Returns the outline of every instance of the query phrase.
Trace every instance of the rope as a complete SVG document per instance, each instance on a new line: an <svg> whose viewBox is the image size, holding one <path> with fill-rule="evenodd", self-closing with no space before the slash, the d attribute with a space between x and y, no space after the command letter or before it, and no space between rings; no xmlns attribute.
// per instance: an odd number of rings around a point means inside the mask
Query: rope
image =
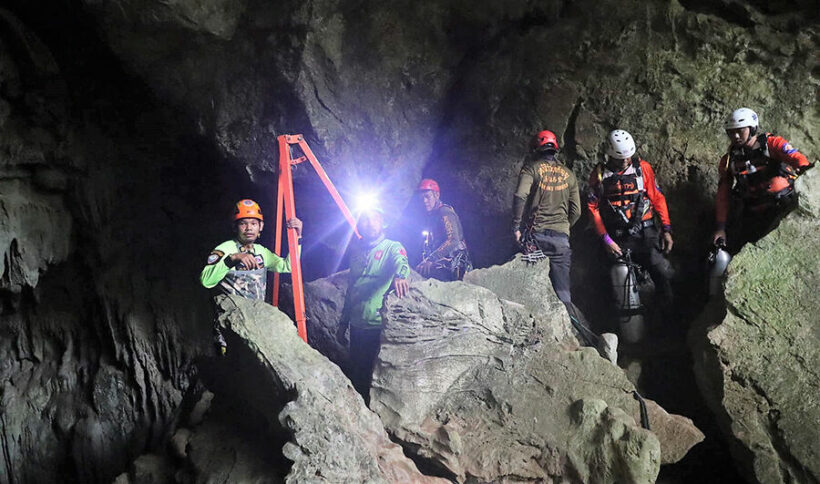
<svg viewBox="0 0 820 484"><path fill-rule="evenodd" d="M641 396L637 390L633 390L633 397L638 401L640 406L640 410L641 424L643 428L647 430L651 430L649 418L646 404L645 399Z"/></svg>

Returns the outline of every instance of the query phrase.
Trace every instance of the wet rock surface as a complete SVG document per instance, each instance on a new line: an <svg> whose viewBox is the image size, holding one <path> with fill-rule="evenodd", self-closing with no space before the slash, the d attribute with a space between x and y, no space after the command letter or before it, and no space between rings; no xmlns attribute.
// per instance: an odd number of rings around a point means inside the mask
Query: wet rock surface
<svg viewBox="0 0 820 484"><path fill-rule="evenodd" d="M392 435L442 471L460 481L471 478L483 481L558 479L585 482L654 482L661 463L675 462L704 437L687 418L668 414L649 401L652 433L640 428L640 408L632 393L634 388L621 369L600 358L593 348L569 351L559 345L548 326L566 327L566 322L562 313L547 313L537 320L524 305L503 300L485 288L460 282L446 283L430 280L413 284L409 297L388 296L385 312L386 323L371 389L371 405Z"/></svg>
<svg viewBox="0 0 820 484"><path fill-rule="evenodd" d="M690 337L695 356L695 368L701 388L724 431L729 437L734 458L746 478L752 482L776 483L820 481L820 389L818 345L820 341L820 307L815 290L820 282L820 262L818 258L820 226L817 209L818 175L810 172L800 180L801 208L784 220L778 228L756 243L746 245L732 261L725 291L725 309L720 300L712 302L702 317L701 325Z"/></svg>

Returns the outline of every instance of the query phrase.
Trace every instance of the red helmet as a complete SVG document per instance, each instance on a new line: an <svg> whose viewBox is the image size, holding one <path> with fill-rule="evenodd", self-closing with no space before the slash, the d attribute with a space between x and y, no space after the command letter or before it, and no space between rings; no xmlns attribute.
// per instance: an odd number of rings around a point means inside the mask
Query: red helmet
<svg viewBox="0 0 820 484"><path fill-rule="evenodd" d="M239 220L243 218L253 218L264 221L261 209L255 201L248 199L243 199L236 203L234 214L234 220Z"/></svg>
<svg viewBox="0 0 820 484"><path fill-rule="evenodd" d="M435 180L431 179L423 179L418 186L417 191L422 191L431 190L435 192L440 195L440 190L439 186Z"/></svg>
<svg viewBox="0 0 820 484"><path fill-rule="evenodd" d="M545 148L550 147L555 150L559 150L559 147L556 135L552 131L545 130L536 134L533 139L532 144L533 149L541 149Z"/></svg>

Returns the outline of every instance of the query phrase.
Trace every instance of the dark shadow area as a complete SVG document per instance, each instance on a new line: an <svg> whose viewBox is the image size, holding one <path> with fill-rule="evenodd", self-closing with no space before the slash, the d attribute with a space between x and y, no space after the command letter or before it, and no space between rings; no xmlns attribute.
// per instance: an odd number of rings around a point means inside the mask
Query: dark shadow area
<svg viewBox="0 0 820 484"><path fill-rule="evenodd" d="M692 196L691 214L680 214L682 222L693 227L687 239L676 237L677 245L669 257L675 270L672 284L675 297L672 310L660 309L655 302L653 284L649 278L640 285L641 301L644 305L647 335L644 341L634 344L619 343L619 363L644 397L654 400L670 413L686 416L706 435L706 439L697 445L678 463L662 466L657 482L671 484L698 482L709 483L745 483L737 470L724 437L696 382L691 352L687 339L691 326L701 315L707 302L708 280L706 258L712 226L712 206L703 193L691 194L689 188L667 192L667 199ZM582 310L597 333L608 331L619 333L609 274L609 262L598 237L586 220L586 211L573 231L573 300ZM689 220L691 216L709 221L696 226ZM673 228L676 219L673 214Z"/></svg>
<svg viewBox="0 0 820 484"><path fill-rule="evenodd" d="M295 393L286 391L283 385L270 370L266 369L244 341L229 331L223 331L228 344L227 356L221 357L203 357L198 360L199 375L203 386L215 394L212 405L202 426L221 428L221 432L214 432L213 441L206 444L241 456L232 458L244 461L247 468L256 472L256 477L268 478L272 476L284 482L292 464L282 453L282 446L291 439L290 432L279 424L278 415L285 405L296 398ZM214 465L214 472L225 472L224 468L218 469Z"/></svg>

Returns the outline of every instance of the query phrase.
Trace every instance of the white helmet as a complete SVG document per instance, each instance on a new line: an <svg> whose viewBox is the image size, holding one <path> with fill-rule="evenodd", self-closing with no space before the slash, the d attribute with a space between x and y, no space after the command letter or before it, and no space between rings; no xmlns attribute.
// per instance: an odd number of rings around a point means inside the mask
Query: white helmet
<svg viewBox="0 0 820 484"><path fill-rule="evenodd" d="M759 122L757 114L749 108L740 108L731 113L725 122L724 127L726 130L746 127L750 127L753 133L759 125Z"/></svg>
<svg viewBox="0 0 820 484"><path fill-rule="evenodd" d="M612 158L621 159L626 159L632 157L636 151L636 145L631 135L623 130L617 129L610 132L608 136L608 141L609 145L606 153Z"/></svg>

